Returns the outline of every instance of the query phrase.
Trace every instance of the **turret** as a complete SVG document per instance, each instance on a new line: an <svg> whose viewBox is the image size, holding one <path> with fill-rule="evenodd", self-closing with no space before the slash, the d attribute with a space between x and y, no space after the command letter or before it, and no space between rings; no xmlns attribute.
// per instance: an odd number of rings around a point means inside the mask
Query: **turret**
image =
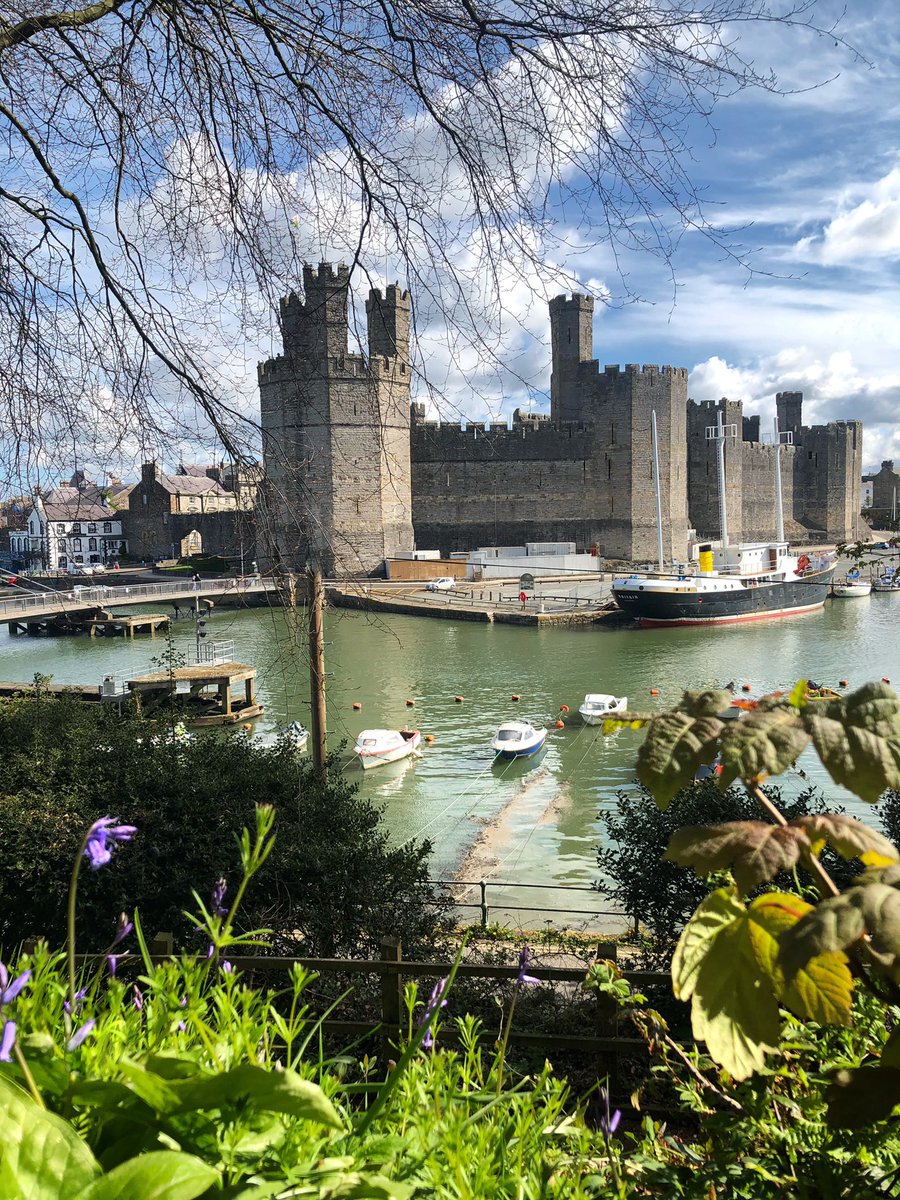
<svg viewBox="0 0 900 1200"><path fill-rule="evenodd" d="M398 284L391 284L385 290L385 296L376 288L371 289L366 304L369 354L371 359L399 357L404 362L409 362L409 339L411 312L409 293L401 290Z"/></svg>
<svg viewBox="0 0 900 1200"><path fill-rule="evenodd" d="M594 297L576 293L570 298L560 294L549 302L552 358L551 391L551 416L554 421L577 420L582 415L576 388L580 364L593 359L593 326Z"/></svg>
<svg viewBox="0 0 900 1200"><path fill-rule="evenodd" d="M294 292L281 301L279 317L285 353L290 358L304 358L318 363L346 357L348 353L348 297L350 277L349 268L342 264L333 267L328 263L321 263L317 268L306 264L303 269L304 300Z"/></svg>
<svg viewBox="0 0 900 1200"><path fill-rule="evenodd" d="M803 392L779 392L776 396L776 410L778 422L779 432L791 432L793 436L793 444L799 444L801 440Z"/></svg>

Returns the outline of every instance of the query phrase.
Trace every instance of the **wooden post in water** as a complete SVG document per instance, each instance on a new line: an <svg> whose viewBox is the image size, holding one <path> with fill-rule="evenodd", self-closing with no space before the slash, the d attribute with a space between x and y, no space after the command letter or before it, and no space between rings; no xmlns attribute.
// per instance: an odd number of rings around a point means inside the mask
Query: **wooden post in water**
<svg viewBox="0 0 900 1200"><path fill-rule="evenodd" d="M323 616L324 602L324 590L321 572L317 566L310 566L307 571L309 614L309 645L311 724L311 751L315 769L324 782L327 776L327 752Z"/></svg>

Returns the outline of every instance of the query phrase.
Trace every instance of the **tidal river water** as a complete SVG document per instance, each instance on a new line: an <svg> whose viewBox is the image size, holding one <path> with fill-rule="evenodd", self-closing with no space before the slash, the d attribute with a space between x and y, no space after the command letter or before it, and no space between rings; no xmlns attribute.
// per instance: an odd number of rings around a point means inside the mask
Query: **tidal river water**
<svg viewBox="0 0 900 1200"><path fill-rule="evenodd" d="M623 630L618 631L542 629L330 610L327 615L328 723L330 745L353 741L361 728L410 726L432 736L421 757L363 773L347 754L347 774L382 808L393 840L428 837L433 843L432 877L490 881L494 914L535 926L534 914L506 912L504 905L598 909L603 903L588 893L552 891L551 884L588 886L597 878L596 851L603 829L599 815L619 792L634 789L634 761L642 734L625 730L609 737L581 723L576 710L589 690L628 696L631 709L652 711L675 703L683 690L734 683L751 686L753 695L790 687L801 677L834 686L886 677L900 685L900 596L875 593L867 599L828 602L823 613L721 629ZM254 735L268 741L291 719L308 724L308 669L296 634L283 610L214 611L208 626L211 640L234 639L236 660L255 665L265 715L256 722ZM142 669L166 647L163 641L13 638L0 631L0 679L28 681L39 671L58 682L97 683L106 672ZM500 721L521 717L553 725L563 704L570 706L564 729L550 731L546 748L538 759L495 766L489 742ZM799 764L811 781L853 813L864 816L867 807L832 784L809 752ZM173 623L174 642L190 658L194 645L193 621ZM808 785L798 774L784 777L784 790L792 795Z"/></svg>

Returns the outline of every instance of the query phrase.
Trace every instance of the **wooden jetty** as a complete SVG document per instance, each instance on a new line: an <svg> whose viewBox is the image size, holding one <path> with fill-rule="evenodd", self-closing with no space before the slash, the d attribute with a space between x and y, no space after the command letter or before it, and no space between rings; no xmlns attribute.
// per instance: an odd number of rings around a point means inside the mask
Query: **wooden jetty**
<svg viewBox="0 0 900 1200"><path fill-rule="evenodd" d="M4 699L24 695L34 695L38 692L58 698L64 695L91 702L99 702L104 699L99 685L66 684L0 681L0 698Z"/></svg>
<svg viewBox="0 0 900 1200"><path fill-rule="evenodd" d="M134 696L139 708L149 703L153 704L177 695L186 702L181 717L188 724L194 726L210 726L232 724L258 717L264 710L255 697L256 668L235 662L218 664L202 664L149 673L127 680L126 687ZM243 684L242 695L232 696L232 688Z"/></svg>
<svg viewBox="0 0 900 1200"><path fill-rule="evenodd" d="M60 614L11 620L7 623L10 635L18 635L54 637L59 636L76 636L88 633L90 637L105 636L122 636L132 638L143 633L155 638L157 630L166 631L172 619L166 614L114 614L98 607L75 615Z"/></svg>

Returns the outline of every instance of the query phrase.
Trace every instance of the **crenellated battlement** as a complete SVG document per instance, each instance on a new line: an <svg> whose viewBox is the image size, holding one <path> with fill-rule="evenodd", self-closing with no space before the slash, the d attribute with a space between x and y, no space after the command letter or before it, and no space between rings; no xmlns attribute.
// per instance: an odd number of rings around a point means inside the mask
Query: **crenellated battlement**
<svg viewBox="0 0 900 1200"><path fill-rule="evenodd" d="M586 312L593 313L595 305L594 297L586 294L572 293L571 297L564 294L557 295L549 301L549 309L551 316L563 313L580 312Z"/></svg>
<svg viewBox="0 0 900 1200"><path fill-rule="evenodd" d="M622 366L618 364L605 364L603 372L604 377L610 377L614 378L623 375L658 376L686 381L688 377L688 372L687 368L668 365L646 364L641 365L632 363Z"/></svg>
<svg viewBox="0 0 900 1200"><path fill-rule="evenodd" d="M303 280L304 292L308 295L310 291L322 288L337 289L348 288L350 281L350 268L345 264L341 263L334 265L328 262L322 261L316 266L312 264L303 264Z"/></svg>

